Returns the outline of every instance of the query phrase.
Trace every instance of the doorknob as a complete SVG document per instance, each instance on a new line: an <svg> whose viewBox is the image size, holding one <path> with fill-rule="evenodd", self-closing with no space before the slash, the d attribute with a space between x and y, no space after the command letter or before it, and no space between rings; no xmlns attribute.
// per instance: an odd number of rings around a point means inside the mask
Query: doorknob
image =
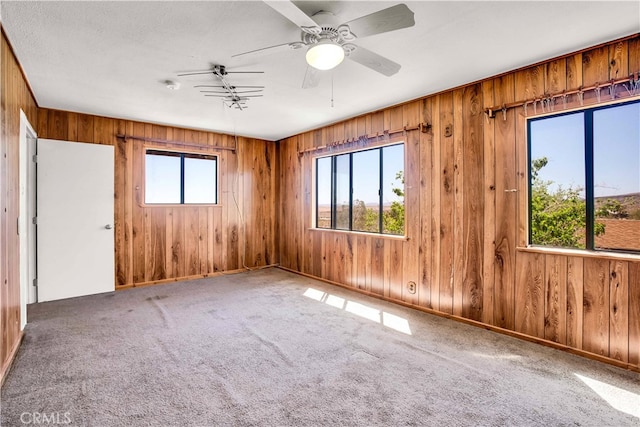
<svg viewBox="0 0 640 427"><path fill-rule="evenodd" d="M106 224L104 228L108 230L113 228L111 224Z"/></svg>

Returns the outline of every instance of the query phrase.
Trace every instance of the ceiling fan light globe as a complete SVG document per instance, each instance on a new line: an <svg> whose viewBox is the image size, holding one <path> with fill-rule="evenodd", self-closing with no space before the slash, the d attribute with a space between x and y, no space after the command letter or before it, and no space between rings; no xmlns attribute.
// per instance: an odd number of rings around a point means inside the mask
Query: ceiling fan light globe
<svg viewBox="0 0 640 427"><path fill-rule="evenodd" d="M327 42L321 42L309 48L306 54L306 60L309 65L320 70L329 70L334 68L343 61L345 54L343 48L337 44L329 41Z"/></svg>

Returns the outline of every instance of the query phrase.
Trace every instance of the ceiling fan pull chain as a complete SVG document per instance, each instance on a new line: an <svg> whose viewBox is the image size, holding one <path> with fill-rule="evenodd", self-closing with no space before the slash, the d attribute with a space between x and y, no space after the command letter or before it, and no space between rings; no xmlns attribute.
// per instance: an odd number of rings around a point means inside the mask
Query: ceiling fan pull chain
<svg viewBox="0 0 640 427"><path fill-rule="evenodd" d="M335 107L334 106L334 80L333 78L334 76L332 72L331 77L331 108Z"/></svg>

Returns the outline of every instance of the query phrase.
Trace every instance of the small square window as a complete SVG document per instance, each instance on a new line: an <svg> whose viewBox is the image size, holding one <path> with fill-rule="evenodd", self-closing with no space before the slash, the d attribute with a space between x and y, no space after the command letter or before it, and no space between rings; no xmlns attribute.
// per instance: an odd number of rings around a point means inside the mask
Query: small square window
<svg viewBox="0 0 640 427"><path fill-rule="evenodd" d="M145 156L145 204L217 204L217 156L154 150L147 150Z"/></svg>

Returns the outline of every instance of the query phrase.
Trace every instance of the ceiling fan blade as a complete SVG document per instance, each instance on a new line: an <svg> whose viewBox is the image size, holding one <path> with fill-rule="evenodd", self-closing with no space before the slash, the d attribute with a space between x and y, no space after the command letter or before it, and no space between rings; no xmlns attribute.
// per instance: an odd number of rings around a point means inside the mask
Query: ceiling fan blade
<svg viewBox="0 0 640 427"><path fill-rule="evenodd" d="M210 70L212 71L204 71L194 72L182 73L176 75L179 77L186 76L211 74L216 75L215 70ZM262 74L265 72L261 71L226 71L225 74Z"/></svg>
<svg viewBox="0 0 640 427"><path fill-rule="evenodd" d="M352 34L359 38L405 28L410 27L415 25L414 14L405 4L400 4L353 20L346 23Z"/></svg>
<svg viewBox="0 0 640 427"><path fill-rule="evenodd" d="M313 34L319 34L321 30L315 21L296 6L291 1L273 0L264 0L265 3L306 32Z"/></svg>
<svg viewBox="0 0 640 427"><path fill-rule="evenodd" d="M208 74L213 74L215 73L211 70L207 70L209 71L205 71L191 72L177 74L177 76L181 77L182 76L201 75Z"/></svg>
<svg viewBox="0 0 640 427"><path fill-rule="evenodd" d="M305 75L302 86L303 89L312 88L318 86L320 78L320 72L315 68L308 65L306 70Z"/></svg>
<svg viewBox="0 0 640 427"><path fill-rule="evenodd" d="M277 45L261 48L241 53L233 55L232 54L232 58L233 58L246 55L254 54L263 52L263 51L279 49L280 50L285 50L284 47L291 48L290 46L295 42L291 42L289 43L285 43Z"/></svg>
<svg viewBox="0 0 640 427"><path fill-rule="evenodd" d="M237 94L254 93L258 93L263 91L261 90L246 90L242 91L238 91L234 92ZM220 91L204 90L199 91L202 93L225 94L228 94L228 92Z"/></svg>
<svg viewBox="0 0 640 427"><path fill-rule="evenodd" d="M239 85L241 86L232 85L233 88L238 88L236 89L243 88L241 89L247 88L258 89L262 89L265 87L263 86L255 86ZM195 85L194 88L225 88L225 86L217 85Z"/></svg>
<svg viewBox="0 0 640 427"><path fill-rule="evenodd" d="M348 58L356 62L382 74L386 76L391 76L397 73L402 66L386 58L364 48L357 46L357 48L349 54Z"/></svg>

